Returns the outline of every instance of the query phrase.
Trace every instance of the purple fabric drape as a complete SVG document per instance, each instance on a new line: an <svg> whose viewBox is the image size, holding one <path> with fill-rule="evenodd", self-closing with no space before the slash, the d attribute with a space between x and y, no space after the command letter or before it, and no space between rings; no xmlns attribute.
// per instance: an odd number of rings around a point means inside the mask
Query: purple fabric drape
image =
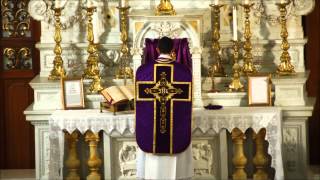
<svg viewBox="0 0 320 180"><path fill-rule="evenodd" d="M176 55L176 61L187 66L191 71L192 67L192 60L188 44L188 40L187 38L184 38L180 39L174 39L174 48ZM157 59L159 55L156 50L158 43L159 39L152 39L146 38L145 41L144 56L142 64L147 63L153 61Z"/></svg>

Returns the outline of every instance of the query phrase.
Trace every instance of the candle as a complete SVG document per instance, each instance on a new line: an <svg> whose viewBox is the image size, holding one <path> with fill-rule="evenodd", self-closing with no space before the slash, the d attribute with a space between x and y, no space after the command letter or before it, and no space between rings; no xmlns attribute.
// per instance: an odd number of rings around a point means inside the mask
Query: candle
<svg viewBox="0 0 320 180"><path fill-rule="evenodd" d="M214 5L219 5L219 0L215 0L214 3Z"/></svg>
<svg viewBox="0 0 320 180"><path fill-rule="evenodd" d="M245 0L245 4L248 5L249 4L249 0Z"/></svg>
<svg viewBox="0 0 320 180"><path fill-rule="evenodd" d="M87 7L90 8L94 6L93 2L91 1L93 0L87 0Z"/></svg>
<svg viewBox="0 0 320 180"><path fill-rule="evenodd" d="M280 0L281 5L282 4L286 3L286 0Z"/></svg>
<svg viewBox="0 0 320 180"><path fill-rule="evenodd" d="M128 4L127 0L120 0L119 3L120 1L120 5L118 6L123 7L127 7L128 6L127 2Z"/></svg>
<svg viewBox="0 0 320 180"><path fill-rule="evenodd" d="M61 7L61 3L60 0L56 0L54 1L55 7L56 8L60 8Z"/></svg>
<svg viewBox="0 0 320 180"><path fill-rule="evenodd" d="M238 40L238 35L237 32L238 34L237 29L237 10L236 6L233 6L233 40L236 41Z"/></svg>

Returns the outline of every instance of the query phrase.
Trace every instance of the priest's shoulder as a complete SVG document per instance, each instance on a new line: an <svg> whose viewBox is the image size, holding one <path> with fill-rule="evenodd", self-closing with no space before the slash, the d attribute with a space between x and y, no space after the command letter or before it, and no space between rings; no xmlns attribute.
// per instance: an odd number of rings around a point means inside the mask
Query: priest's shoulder
<svg viewBox="0 0 320 180"><path fill-rule="evenodd" d="M174 62L175 70L177 71L181 71L187 73L191 76L192 76L192 72L191 71L186 65L176 62Z"/></svg>
<svg viewBox="0 0 320 180"><path fill-rule="evenodd" d="M147 67L153 67L154 63L145 63L147 64L143 64L139 66L136 72L137 73L141 72L139 71L144 71L144 70L149 68Z"/></svg>

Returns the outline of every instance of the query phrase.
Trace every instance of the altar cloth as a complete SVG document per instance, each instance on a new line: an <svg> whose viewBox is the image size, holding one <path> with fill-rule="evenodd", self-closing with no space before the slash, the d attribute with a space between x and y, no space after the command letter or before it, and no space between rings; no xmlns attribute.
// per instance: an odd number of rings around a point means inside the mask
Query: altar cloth
<svg viewBox="0 0 320 180"><path fill-rule="evenodd" d="M230 132L237 127L243 132L250 128L257 132L262 128L266 128L266 139L269 143L268 152L272 157L271 163L271 167L275 168L275 180L284 180L282 153L282 119L281 109L276 107L227 107L221 110L207 110L199 108L193 108L192 131L199 129L204 133L213 130L218 133L221 129L226 129ZM134 114L129 112L120 112L115 116L111 113L100 113L98 109L86 109L82 110L57 110L49 117L50 149L47 149L50 157L49 168L49 179L62 179L63 177L62 171L63 167L64 138L63 131L64 130L70 133L78 129L83 135L88 130L95 132L103 131L108 134L111 134L114 130L121 134L122 134L128 131L134 135Z"/></svg>

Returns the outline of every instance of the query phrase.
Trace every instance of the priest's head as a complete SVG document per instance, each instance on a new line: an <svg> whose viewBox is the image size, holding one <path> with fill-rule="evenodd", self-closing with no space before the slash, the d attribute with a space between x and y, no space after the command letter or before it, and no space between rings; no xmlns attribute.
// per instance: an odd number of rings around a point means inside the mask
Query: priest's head
<svg viewBox="0 0 320 180"><path fill-rule="evenodd" d="M163 37L159 40L157 49L158 53L163 54L171 54L173 50L173 40L170 38L165 36Z"/></svg>

